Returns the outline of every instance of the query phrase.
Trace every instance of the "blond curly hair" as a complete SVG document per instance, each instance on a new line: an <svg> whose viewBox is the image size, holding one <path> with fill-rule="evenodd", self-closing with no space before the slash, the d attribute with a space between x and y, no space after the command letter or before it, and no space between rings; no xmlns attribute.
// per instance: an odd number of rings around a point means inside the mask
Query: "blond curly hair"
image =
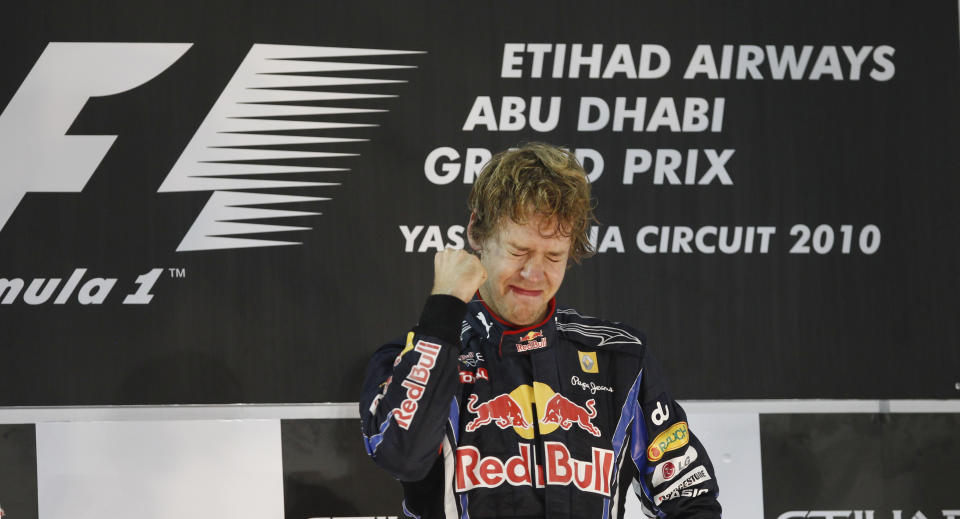
<svg viewBox="0 0 960 519"><path fill-rule="evenodd" d="M531 215L540 215L547 219L556 217L556 233L571 237L570 261L577 263L595 253L588 237L588 226L595 221L589 183L583 168L571 152L546 143L532 142L496 154L484 166L473 186L468 201L469 208L475 216L470 235L476 242L482 242L495 235L505 217L521 225L525 224Z"/></svg>

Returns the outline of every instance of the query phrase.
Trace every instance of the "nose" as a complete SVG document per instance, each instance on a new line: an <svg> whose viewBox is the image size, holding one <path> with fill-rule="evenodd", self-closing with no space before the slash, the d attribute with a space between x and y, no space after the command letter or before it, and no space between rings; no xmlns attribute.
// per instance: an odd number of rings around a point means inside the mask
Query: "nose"
<svg viewBox="0 0 960 519"><path fill-rule="evenodd" d="M532 283L539 283L543 280L545 275L544 264L544 258L534 255L525 262L520 272L522 277L526 280Z"/></svg>

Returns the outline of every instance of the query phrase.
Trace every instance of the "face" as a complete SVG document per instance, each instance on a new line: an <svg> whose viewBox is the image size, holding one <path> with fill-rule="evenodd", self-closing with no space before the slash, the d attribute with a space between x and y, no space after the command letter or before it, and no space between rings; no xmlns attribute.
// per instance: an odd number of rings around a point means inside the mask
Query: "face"
<svg viewBox="0 0 960 519"><path fill-rule="evenodd" d="M556 218L545 219L540 215L530 215L526 224L520 225L508 218L504 219L499 232L482 243L477 243L470 239L471 246L481 253L481 262L487 272L488 278L480 288L480 295L493 312L503 320L518 326L534 325L545 317L551 298L555 295L563 280L571 247L571 238L556 233Z"/></svg>

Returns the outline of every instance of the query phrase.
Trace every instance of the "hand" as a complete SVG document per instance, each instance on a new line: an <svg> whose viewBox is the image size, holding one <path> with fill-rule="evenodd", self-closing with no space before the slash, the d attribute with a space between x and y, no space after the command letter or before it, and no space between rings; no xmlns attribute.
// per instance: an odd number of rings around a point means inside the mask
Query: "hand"
<svg viewBox="0 0 960 519"><path fill-rule="evenodd" d="M468 303L487 277L487 272L477 257L463 250L448 248L437 253L434 262L435 269L434 282L431 294L448 294L456 297Z"/></svg>

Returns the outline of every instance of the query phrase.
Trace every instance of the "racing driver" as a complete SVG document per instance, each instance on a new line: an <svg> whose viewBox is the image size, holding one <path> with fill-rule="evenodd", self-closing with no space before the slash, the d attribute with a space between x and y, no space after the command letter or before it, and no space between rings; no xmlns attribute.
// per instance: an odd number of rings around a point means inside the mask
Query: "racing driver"
<svg viewBox="0 0 960 519"><path fill-rule="evenodd" d="M633 487L645 515L674 518L719 518L721 511L714 469L701 443L692 433L683 410L672 398L642 333L623 324L601 320L558 305L554 298L568 266L593 252L586 233L593 218L589 185L584 170L570 152L547 144L533 143L495 155L484 167L469 195L468 241L475 254L450 248L435 254L433 286L416 326L403 336L377 350L367 368L360 405L365 446L372 459L403 483L403 510L410 518L622 518L626 494Z"/></svg>

